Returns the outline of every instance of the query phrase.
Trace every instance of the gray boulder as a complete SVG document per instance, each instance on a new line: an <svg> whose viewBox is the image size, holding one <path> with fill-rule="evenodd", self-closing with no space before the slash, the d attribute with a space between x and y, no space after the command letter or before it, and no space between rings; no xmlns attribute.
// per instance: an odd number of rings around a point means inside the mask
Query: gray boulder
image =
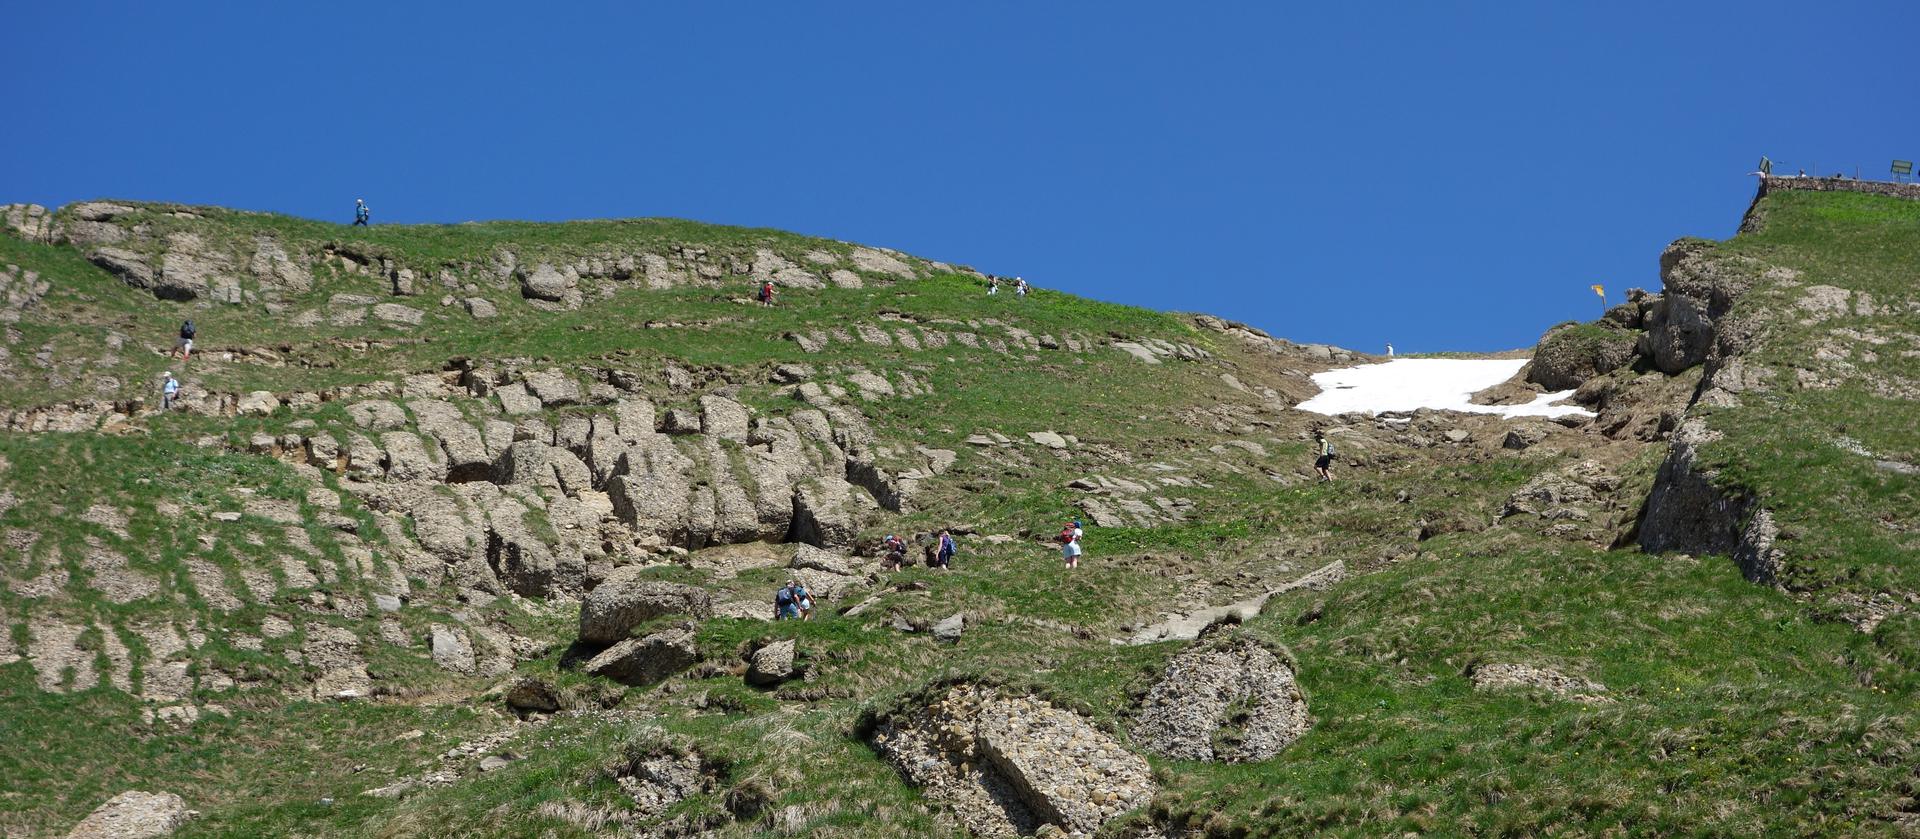
<svg viewBox="0 0 1920 839"><path fill-rule="evenodd" d="M699 659L692 623L680 625L619 642L593 658L585 667L586 672L628 685L643 686L656 683L691 666Z"/></svg>
<svg viewBox="0 0 1920 839"><path fill-rule="evenodd" d="M577 286L577 278L561 271L549 263L540 263L529 272L524 273L521 277L522 292L525 297L553 302L559 302L565 300L568 293Z"/></svg>
<svg viewBox="0 0 1920 839"><path fill-rule="evenodd" d="M508 707L523 712L551 713L559 710L562 706L561 698L552 685L543 680L530 677L525 677L518 680L506 690L503 698Z"/></svg>
<svg viewBox="0 0 1920 839"><path fill-rule="evenodd" d="M775 685L794 676L795 670L796 640L786 639L762 647L753 653L745 678L747 684L762 687Z"/></svg>
<svg viewBox="0 0 1920 839"><path fill-rule="evenodd" d="M460 629L442 624L433 624L430 631L429 642L431 655L435 664L443 669L462 674L472 674L476 667L476 659L472 645L466 633Z"/></svg>
<svg viewBox="0 0 1920 839"><path fill-rule="evenodd" d="M709 593L702 588L646 578L642 568L628 567L616 570L587 596L581 607L579 638L584 642L605 644L625 640L635 626L659 616L682 615L703 619L712 616L712 605Z"/></svg>
<svg viewBox="0 0 1920 839"><path fill-rule="evenodd" d="M964 613L958 612L936 623L932 628L932 635L936 640L947 643L957 643L961 638L965 625Z"/></svg>

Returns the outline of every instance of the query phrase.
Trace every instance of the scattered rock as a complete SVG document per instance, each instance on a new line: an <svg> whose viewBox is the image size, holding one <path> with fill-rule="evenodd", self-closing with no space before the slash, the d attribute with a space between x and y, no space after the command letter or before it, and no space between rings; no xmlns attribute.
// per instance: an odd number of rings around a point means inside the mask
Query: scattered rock
<svg viewBox="0 0 1920 839"><path fill-rule="evenodd" d="M1481 690L1495 690L1521 688L1542 689L1557 696L1575 701L1596 704L1612 703L1612 698L1604 695L1607 689L1604 685L1584 678L1567 675L1553 669L1521 664L1475 664L1467 673L1475 688Z"/></svg>
<svg viewBox="0 0 1920 839"><path fill-rule="evenodd" d="M189 810L181 797L171 793L150 793L130 790L117 795L97 808L67 834L67 839L147 839L169 835L197 814Z"/></svg>
<svg viewBox="0 0 1920 839"><path fill-rule="evenodd" d="M1053 449L1064 449L1068 447L1067 441L1058 433L1051 431L1028 432L1027 436L1035 443Z"/></svg>

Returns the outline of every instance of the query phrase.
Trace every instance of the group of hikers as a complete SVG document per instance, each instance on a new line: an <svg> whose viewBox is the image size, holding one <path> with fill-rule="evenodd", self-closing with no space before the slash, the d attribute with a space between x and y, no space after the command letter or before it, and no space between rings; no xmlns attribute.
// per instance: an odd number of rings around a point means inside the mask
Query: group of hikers
<svg viewBox="0 0 1920 839"><path fill-rule="evenodd" d="M183 322L180 328L175 348L169 355L177 358L184 364L191 359L197 329L192 319ZM178 400L181 384L170 370L162 373L161 396L162 410L171 410Z"/></svg>
<svg viewBox="0 0 1920 839"><path fill-rule="evenodd" d="M922 545L923 557L926 567L951 570L952 561L957 552L957 543L950 531L942 529L935 537L922 533L919 539ZM898 571L905 566L908 548L905 540L894 534L889 534L882 542L883 570Z"/></svg>
<svg viewBox="0 0 1920 839"><path fill-rule="evenodd" d="M1030 286L1023 278L1016 276L1011 280L1011 284L1017 297L1024 298L1030 290ZM992 296L997 295L1001 284L1007 280L996 275L988 274L986 278L987 282L987 295Z"/></svg>
<svg viewBox="0 0 1920 839"><path fill-rule="evenodd" d="M784 586L776 591L774 601L775 620L786 620L791 619L810 620L814 609L814 603L812 595L802 582L796 579L789 579Z"/></svg>

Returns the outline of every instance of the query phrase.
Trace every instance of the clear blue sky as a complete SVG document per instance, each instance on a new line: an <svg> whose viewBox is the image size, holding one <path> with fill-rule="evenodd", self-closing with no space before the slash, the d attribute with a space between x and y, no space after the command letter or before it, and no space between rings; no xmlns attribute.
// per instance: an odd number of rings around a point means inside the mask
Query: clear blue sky
<svg viewBox="0 0 1920 839"><path fill-rule="evenodd" d="M215 204L348 220L353 197L366 197L378 222L664 216L779 228L893 247L1104 299L1238 317L1286 337L1372 349L1494 349L1528 345L1553 321L1598 314L1588 284L1657 286L1656 254L1673 237L1731 235L1754 187L1745 175L1763 153L1783 164L1883 174L1891 157L1920 158L1920 3L952 3L537 3L102 4L7 0L0 37L10 64L0 116L0 200L54 204L105 196Z"/></svg>

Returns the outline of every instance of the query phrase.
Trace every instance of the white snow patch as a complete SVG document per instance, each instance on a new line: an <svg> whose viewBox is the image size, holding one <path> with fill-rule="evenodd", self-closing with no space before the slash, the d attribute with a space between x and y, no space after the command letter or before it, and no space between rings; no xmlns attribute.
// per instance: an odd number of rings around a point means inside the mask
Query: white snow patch
<svg viewBox="0 0 1920 839"><path fill-rule="evenodd" d="M1313 375L1312 380L1323 392L1297 406L1301 410L1329 415L1348 413L1410 412L1421 408L1516 417L1531 416L1593 415L1579 406L1551 404L1571 397L1573 390L1544 394L1523 405L1478 405L1470 402L1471 395L1509 380L1527 363L1527 359L1396 359L1387 362L1333 370Z"/></svg>

